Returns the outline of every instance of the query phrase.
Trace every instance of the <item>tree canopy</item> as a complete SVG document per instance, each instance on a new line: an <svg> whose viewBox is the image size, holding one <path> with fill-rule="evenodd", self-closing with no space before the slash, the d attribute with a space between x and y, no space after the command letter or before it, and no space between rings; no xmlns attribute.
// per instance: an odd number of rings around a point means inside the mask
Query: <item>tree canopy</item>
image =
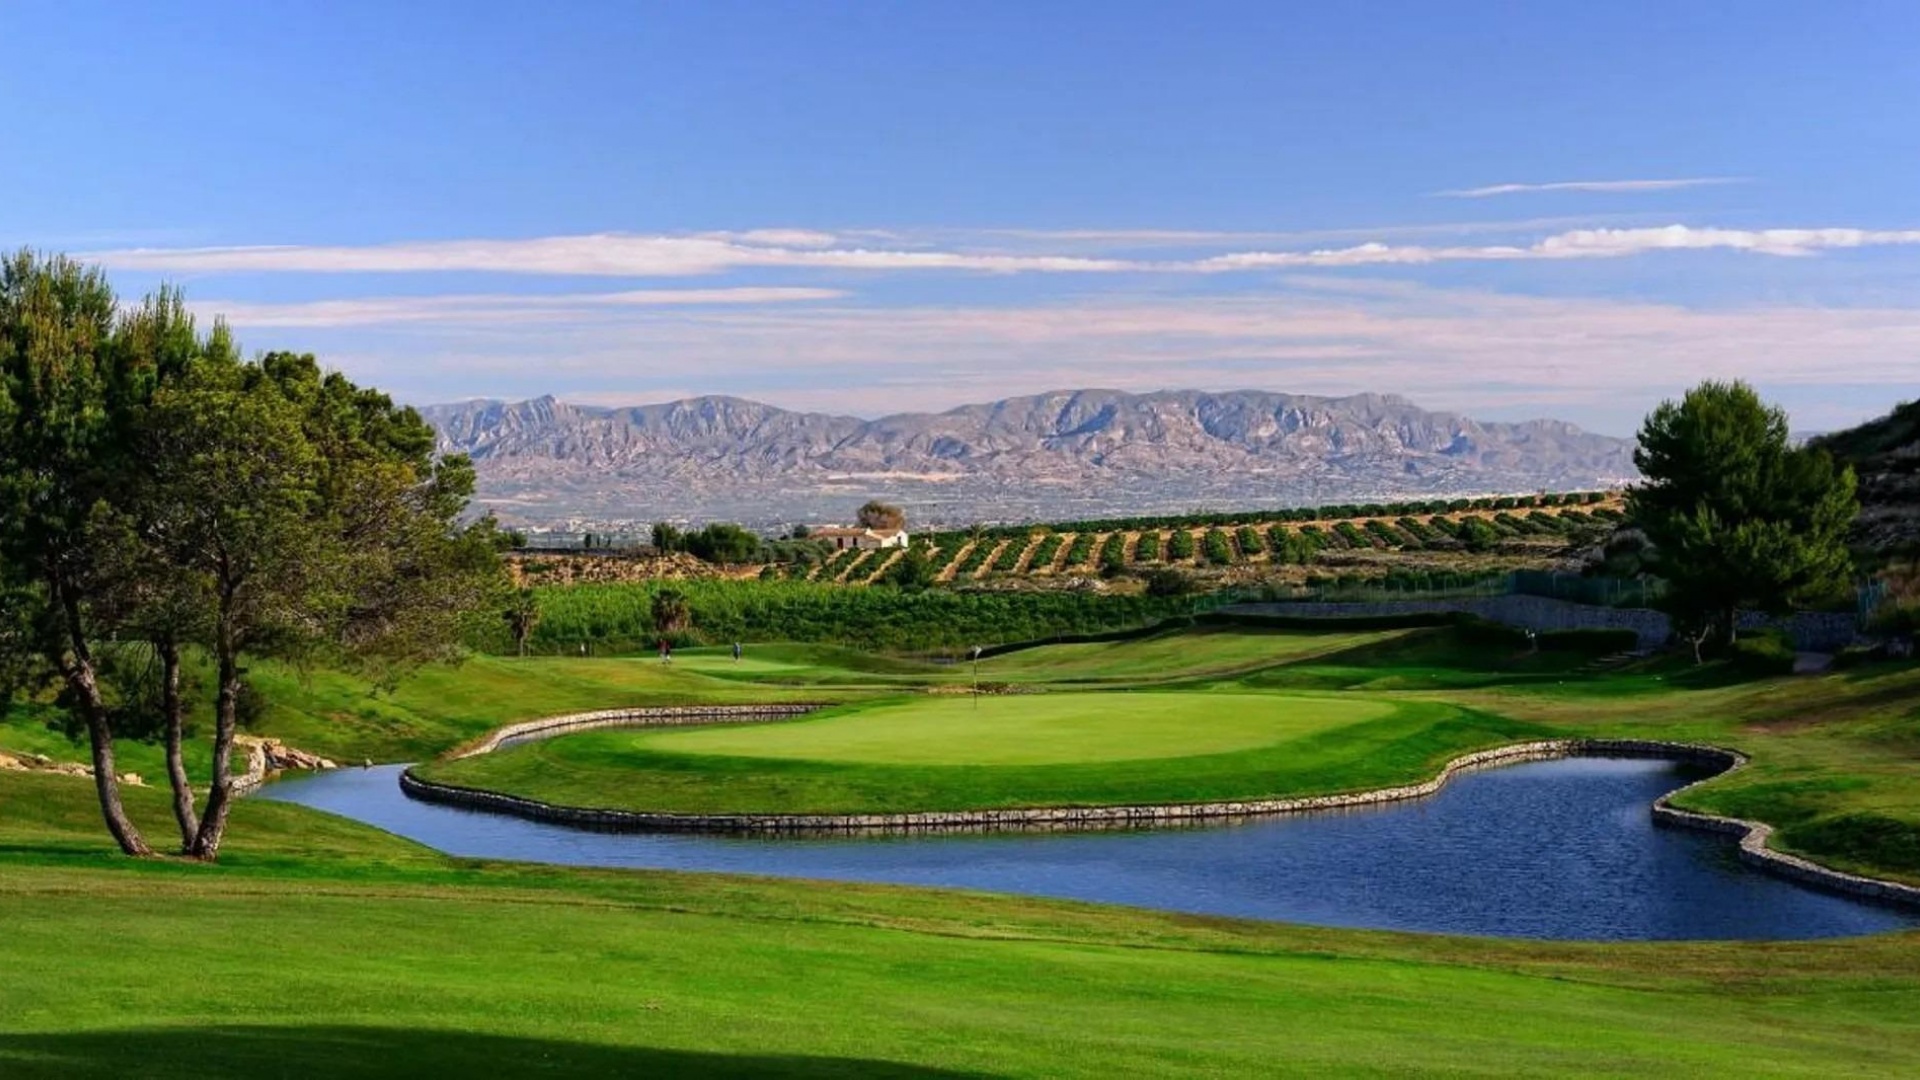
<svg viewBox="0 0 1920 1080"><path fill-rule="evenodd" d="M1858 511L1853 470L1839 466L1824 449L1793 447L1784 411L1764 403L1749 385L1738 382L1704 382L1679 401L1662 402L1643 423L1634 460L1647 480L1628 494L1631 516L1653 544L1659 573L1670 582L1669 605L1700 639L1735 640L1740 610L1783 612L1796 603L1818 599L1844 588L1853 567L1845 537Z"/></svg>
<svg viewBox="0 0 1920 1080"><path fill-rule="evenodd" d="M499 595L499 539L490 519L463 524L474 475L465 458L435 456L433 431L415 412L322 368L312 356L276 352L245 362L221 325L201 335L177 293L164 289L137 309L121 311L101 275L67 260L20 253L0 265L0 587L6 599L0 646L13 656L1 668L39 667L62 682L62 699L89 737L103 813L123 852L152 851L121 809L113 765L114 729L132 714L112 697L113 650L149 646L162 662L151 710L166 733L169 775L185 851L202 859L216 858L231 802L230 759L246 696L243 656L284 656L372 666L383 671L449 654L462 631ZM212 774L204 806L197 809L179 753L189 703L179 681L182 648L203 648L216 666Z"/></svg>
<svg viewBox="0 0 1920 1080"><path fill-rule="evenodd" d="M872 500L861 507L857 515L857 523L860 527L880 530L905 528L906 522L904 511L900 507L877 500Z"/></svg>

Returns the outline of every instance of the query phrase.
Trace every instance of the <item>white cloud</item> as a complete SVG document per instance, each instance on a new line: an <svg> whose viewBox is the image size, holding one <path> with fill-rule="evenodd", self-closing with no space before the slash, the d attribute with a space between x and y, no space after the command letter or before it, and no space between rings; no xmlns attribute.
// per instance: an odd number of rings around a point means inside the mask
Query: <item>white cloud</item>
<svg viewBox="0 0 1920 1080"><path fill-rule="evenodd" d="M168 249L146 248L99 252L84 257L114 270L250 273L279 272L343 273L496 272L541 275L656 277L712 275L735 269L764 268L869 271L943 271L1000 274L1051 273L1092 274L1114 273L1213 274L1284 268L1328 268L1475 261L1611 258L1661 251L1721 249L1776 256L1806 255L1825 250L1920 244L1920 229L1876 230L1843 227L1740 230L1677 224L1655 227L1573 229L1528 243L1434 246L1371 241L1343 247L1306 250L1249 250L1189 259L1147 260L1052 253L1020 254L868 247L766 246L721 236L652 236L608 234L511 240L438 241L367 246L293 246Z"/></svg>
<svg viewBox="0 0 1920 1080"><path fill-rule="evenodd" d="M421 401L472 395L521 396L578 389L608 400L659 399L652 387L688 388L688 372L701 373L694 389L760 398L781 404L866 413L928 408L1069 386L1267 388L1306 393L1398 392L1432 407L1616 416L1621 431L1653 401L1704 378L1740 378L1821 398L1838 385L1889 397L1920 387L1920 309L1774 306L1700 310L1656 303L1554 299L1493 293L1444 291L1394 281L1372 290L1087 301L1032 307L861 308L838 305L712 309L629 308L612 321L568 325L434 326L436 337L396 339L349 353L352 373ZM295 343L302 348L325 346L324 338Z"/></svg>
<svg viewBox="0 0 1920 1080"><path fill-rule="evenodd" d="M1464 198L1483 198L1510 194L1548 192L1633 193L1653 192L1705 186L1713 186L1749 182L1745 177L1696 177L1690 178L1571 181L1540 183L1504 183L1465 189L1447 190L1431 193L1437 197Z"/></svg>
<svg viewBox="0 0 1920 1080"><path fill-rule="evenodd" d="M576 321L619 308L775 304L839 299L848 295L843 290L800 287L738 287L734 288L632 290L616 292L550 295L487 294L366 298L273 304L215 300L191 302L195 313L203 318L222 316L237 327L330 327L392 325L410 323L519 323Z"/></svg>
<svg viewBox="0 0 1920 1080"><path fill-rule="evenodd" d="M999 273L1048 272L1100 272L1139 268L1125 261L1060 255L1016 255L820 247L824 234L800 236L807 246L771 246L726 235L655 236L605 233L512 240L427 241L364 246L244 246L182 249L140 248L90 253L82 257L113 270L189 273L258 273L275 272L352 273L491 272L588 276L671 277L715 274L737 268L776 267L861 270L948 270ZM789 242L797 238L789 232L780 232Z"/></svg>

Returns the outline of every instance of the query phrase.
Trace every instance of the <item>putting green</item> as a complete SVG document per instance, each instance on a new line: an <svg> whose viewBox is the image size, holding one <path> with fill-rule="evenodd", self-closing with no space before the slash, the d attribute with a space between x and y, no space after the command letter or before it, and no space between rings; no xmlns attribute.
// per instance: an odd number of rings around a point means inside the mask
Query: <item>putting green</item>
<svg viewBox="0 0 1920 1080"><path fill-rule="evenodd" d="M875 764L946 765L1025 765L1135 760L1227 753L1269 746L1385 716L1393 708L1383 702L1270 694L1067 693L984 697L951 696L879 705L796 723L652 732L633 737L638 747L657 752Z"/></svg>

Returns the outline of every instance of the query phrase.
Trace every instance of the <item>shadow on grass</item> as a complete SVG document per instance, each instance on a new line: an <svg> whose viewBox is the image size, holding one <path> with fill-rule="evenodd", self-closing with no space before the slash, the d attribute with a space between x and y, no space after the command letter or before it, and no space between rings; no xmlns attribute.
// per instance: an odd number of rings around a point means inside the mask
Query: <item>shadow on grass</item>
<svg viewBox="0 0 1920 1080"><path fill-rule="evenodd" d="M222 1077L317 1076L340 1077L436 1076L757 1077L822 1077L941 1078L984 1076L876 1060L790 1055L745 1055L642 1047L623 1047L442 1031L338 1026L308 1027L222 1026L134 1029L48 1034L0 1034L0 1074L12 1080L30 1077Z"/></svg>

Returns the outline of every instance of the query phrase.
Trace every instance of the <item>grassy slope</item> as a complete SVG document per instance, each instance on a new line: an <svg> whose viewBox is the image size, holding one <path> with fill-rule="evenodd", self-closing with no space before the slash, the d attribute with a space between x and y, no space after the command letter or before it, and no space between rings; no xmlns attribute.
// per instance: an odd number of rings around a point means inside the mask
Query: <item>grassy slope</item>
<svg viewBox="0 0 1920 1080"><path fill-rule="evenodd" d="M1920 1071L1920 936L1906 935L1824 943L1598 946L1329 931L972 894L703 876L598 872L447 861L395 838L295 807L248 801L237 810L232 861L218 868L129 864L105 858L83 782L0 774L0 971L0 1075L17 1076L445 1075L460 1070L498 1075L1228 1075L1588 1074L1893 1075ZM165 813L156 794L135 792L134 811L156 824Z"/></svg>
<svg viewBox="0 0 1920 1080"><path fill-rule="evenodd" d="M1170 633L1119 642L1043 646L1005 654L980 662L981 679L1012 682L1043 681L1051 683L1120 683L1224 675L1346 650L1402 636L1404 631L1314 633L1302 631L1204 628L1182 633Z"/></svg>

